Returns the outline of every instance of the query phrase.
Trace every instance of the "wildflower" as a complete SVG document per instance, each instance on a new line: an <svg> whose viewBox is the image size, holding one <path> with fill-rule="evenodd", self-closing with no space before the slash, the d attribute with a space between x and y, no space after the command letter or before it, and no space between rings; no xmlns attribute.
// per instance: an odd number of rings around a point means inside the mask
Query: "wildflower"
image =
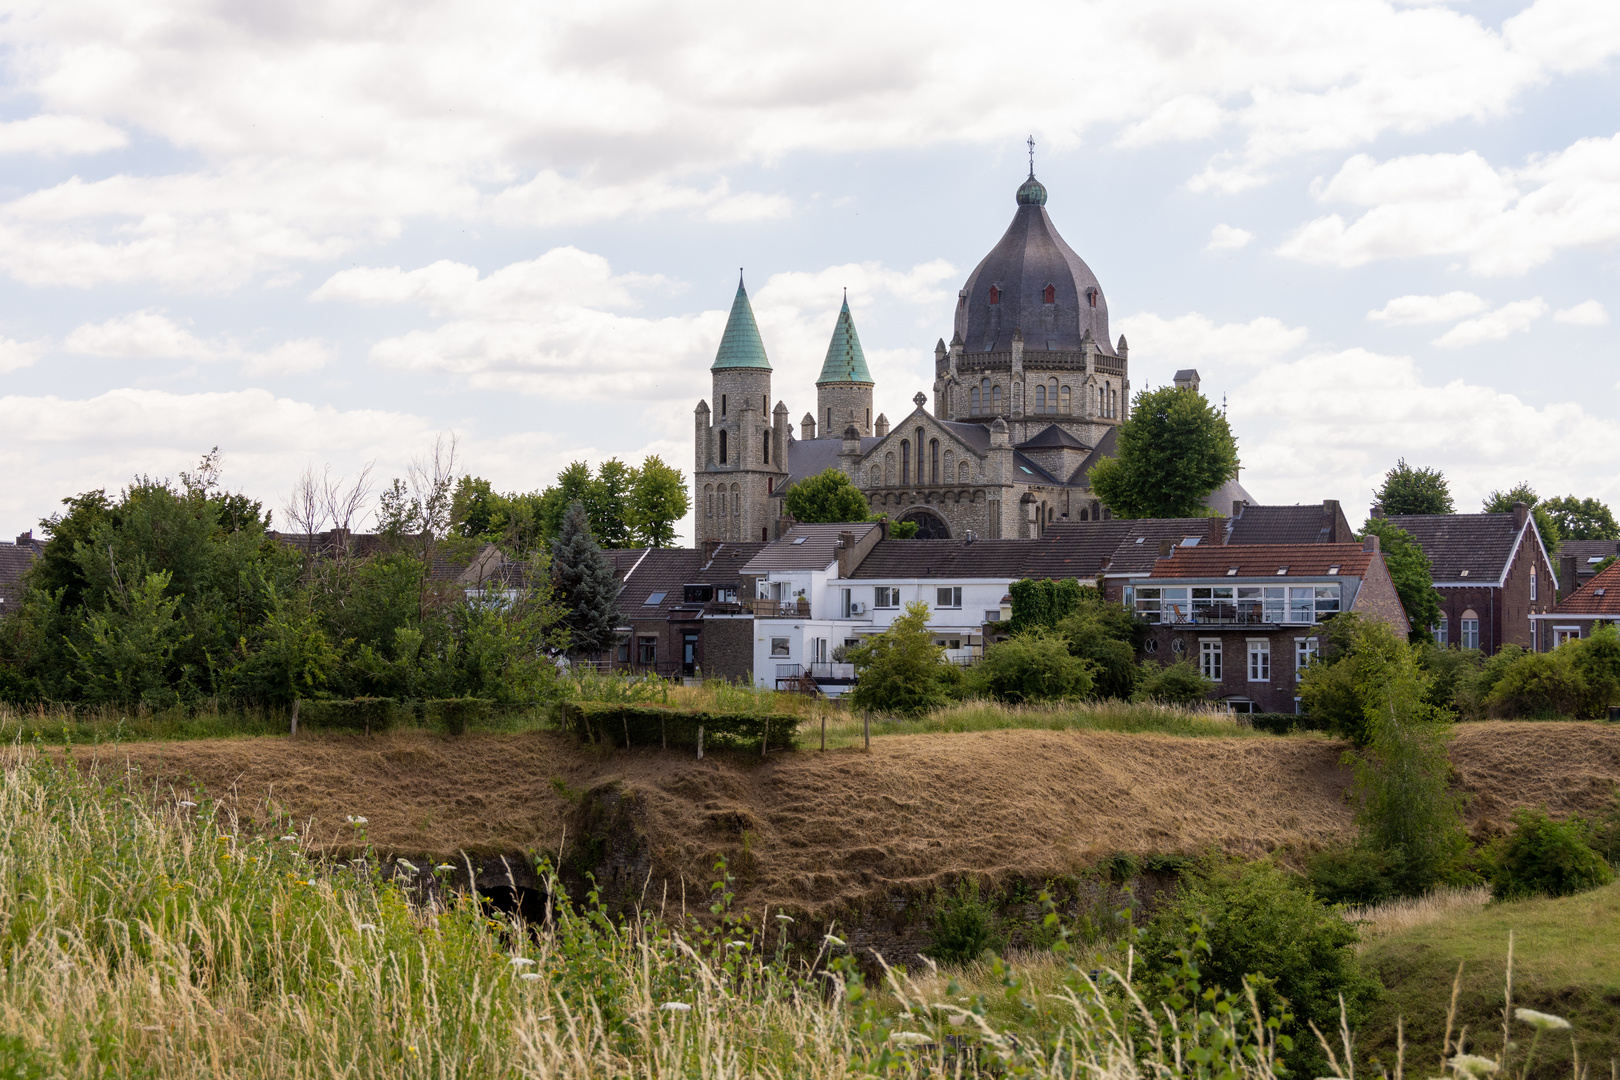
<svg viewBox="0 0 1620 1080"><path fill-rule="evenodd" d="M690 1012L692 1007L689 1003L673 1001L663 1003L660 1007L661 1010L672 1013L686 1013Z"/></svg>
<svg viewBox="0 0 1620 1080"><path fill-rule="evenodd" d="M198 805L196 802L188 800L182 800L177 805L182 808L193 808Z"/></svg>
<svg viewBox="0 0 1620 1080"><path fill-rule="evenodd" d="M452 871L456 868L452 865L447 863L441 863L435 867L435 870L440 871Z"/></svg>
<svg viewBox="0 0 1620 1080"><path fill-rule="evenodd" d="M932 1041L930 1037L924 1033L904 1031L897 1031L890 1034L889 1042L905 1045L917 1045L926 1044Z"/></svg>
<svg viewBox="0 0 1620 1080"><path fill-rule="evenodd" d="M280 840L296 842L300 838L295 834L288 834L280 837Z"/></svg>
<svg viewBox="0 0 1620 1080"><path fill-rule="evenodd" d="M741 949L747 948L748 943L740 940L735 940L728 942L728 948Z"/></svg>
<svg viewBox="0 0 1620 1080"><path fill-rule="evenodd" d="M520 975L520 979L527 981L533 981L541 979L543 976L539 973L525 972Z"/></svg>
<svg viewBox="0 0 1620 1080"><path fill-rule="evenodd" d="M795 921L792 917L785 914L779 914L774 917L778 921L785 924L790 924Z"/></svg>
<svg viewBox="0 0 1620 1080"><path fill-rule="evenodd" d="M510 965L516 967L531 966L537 962L532 959L524 957L514 957L509 960Z"/></svg>
<svg viewBox="0 0 1620 1080"><path fill-rule="evenodd" d="M1521 1007L1515 1009L1515 1017L1519 1020L1528 1024L1540 1030L1565 1030L1571 1028L1571 1024L1563 1018L1553 1015Z"/></svg>
<svg viewBox="0 0 1620 1080"><path fill-rule="evenodd" d="M396 860L396 865L402 868L412 875L418 873L418 868L406 859L400 858Z"/></svg>
<svg viewBox="0 0 1620 1080"><path fill-rule="evenodd" d="M365 816L347 815L346 819L349 824L357 826L368 824L368 820Z"/></svg>
<svg viewBox="0 0 1620 1080"><path fill-rule="evenodd" d="M1476 1055L1464 1054L1458 1054L1451 1059L1450 1064L1456 1072L1472 1077L1477 1077L1483 1074L1492 1074L1498 1071L1500 1067L1497 1061Z"/></svg>
<svg viewBox="0 0 1620 1080"><path fill-rule="evenodd" d="M823 939L830 945L834 947L840 947L845 945L845 941L829 933Z"/></svg>
<svg viewBox="0 0 1620 1080"><path fill-rule="evenodd" d="M366 923L361 923L357 928L359 932L374 932L378 929L374 924Z"/></svg>

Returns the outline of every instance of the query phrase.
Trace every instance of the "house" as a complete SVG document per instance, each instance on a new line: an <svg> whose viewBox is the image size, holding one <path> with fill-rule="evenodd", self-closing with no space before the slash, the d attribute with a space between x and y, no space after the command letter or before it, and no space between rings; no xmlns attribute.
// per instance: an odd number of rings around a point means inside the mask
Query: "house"
<svg viewBox="0 0 1620 1080"><path fill-rule="evenodd" d="M32 530L18 536L13 543L0 542L0 618L15 608L20 599L23 576L43 552L44 542L33 537Z"/></svg>
<svg viewBox="0 0 1620 1080"><path fill-rule="evenodd" d="M765 545L758 543L710 543L700 548L667 548L609 552L621 582L617 600L624 621L618 629L618 640L607 663L612 670L680 677L716 676L734 679L746 678L754 668L752 645L752 618L739 601L742 567Z"/></svg>
<svg viewBox="0 0 1620 1080"><path fill-rule="evenodd" d="M1507 643L1536 649L1537 622L1531 616L1551 612L1556 601L1556 573L1526 504L1515 503L1510 513L1498 513L1390 516L1387 520L1411 534L1431 561L1433 581L1441 602L1441 622L1431 629L1437 643L1478 649L1491 656ZM1381 507L1373 506L1372 516L1382 517Z"/></svg>
<svg viewBox="0 0 1620 1080"><path fill-rule="evenodd" d="M1620 626L1620 562L1616 562L1590 578L1577 590L1564 598L1549 612L1533 614L1531 618L1538 631L1534 636L1543 651L1548 651L1570 640L1589 637L1595 629L1606 624Z"/></svg>
<svg viewBox="0 0 1620 1080"><path fill-rule="evenodd" d="M1620 540L1567 540L1562 542L1558 552L1559 570L1559 592L1561 597L1566 597L1585 584L1598 572L1597 568L1607 559L1620 557Z"/></svg>
<svg viewBox="0 0 1620 1080"><path fill-rule="evenodd" d="M1166 557L1157 560L1147 577L1127 587L1126 602L1150 627L1142 658L1168 663L1190 658L1203 674L1218 684L1212 695L1239 712L1297 712L1299 675L1320 651L1320 624L1344 611L1386 623L1404 638L1410 628L1375 535L1358 544L1197 545L1175 547Z"/></svg>

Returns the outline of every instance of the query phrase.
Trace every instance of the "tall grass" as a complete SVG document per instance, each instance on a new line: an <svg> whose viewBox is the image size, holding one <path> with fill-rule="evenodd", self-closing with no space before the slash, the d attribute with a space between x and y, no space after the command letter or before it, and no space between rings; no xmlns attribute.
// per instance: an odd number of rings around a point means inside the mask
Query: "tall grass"
<svg viewBox="0 0 1620 1080"><path fill-rule="evenodd" d="M1241 737L1262 736L1243 717L1222 711L1113 700L1090 702L1013 705L994 701L972 700L945 706L916 719L871 718L872 737L1028 729L1055 731L1107 731L1207 737ZM863 742L865 726L862 716L843 711L828 718L828 748L854 745ZM812 745L808 729L801 736L801 745Z"/></svg>

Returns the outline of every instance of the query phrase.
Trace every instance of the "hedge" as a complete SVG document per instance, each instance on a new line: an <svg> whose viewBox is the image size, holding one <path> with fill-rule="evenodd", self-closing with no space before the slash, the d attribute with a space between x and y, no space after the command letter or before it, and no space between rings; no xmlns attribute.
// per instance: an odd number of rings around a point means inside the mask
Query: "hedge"
<svg viewBox="0 0 1620 1080"><path fill-rule="evenodd" d="M563 702L557 707L562 727L585 740L612 746L635 745L697 747L698 730L702 728L705 749L759 748L762 737L768 748L793 749L797 746L798 718L791 715L672 709L643 704L599 702Z"/></svg>
<svg viewBox="0 0 1620 1080"><path fill-rule="evenodd" d="M1326 730L1326 722L1305 714L1271 713L1234 714L1244 717L1254 729L1284 736L1292 731L1303 731Z"/></svg>
<svg viewBox="0 0 1620 1080"><path fill-rule="evenodd" d="M368 734L391 730L405 723L425 722L429 726L451 735L463 734L471 722L488 718L495 703L488 699L470 698L432 699L415 701L386 698L361 697L352 699L303 699L298 702L298 725L300 729L364 732Z"/></svg>

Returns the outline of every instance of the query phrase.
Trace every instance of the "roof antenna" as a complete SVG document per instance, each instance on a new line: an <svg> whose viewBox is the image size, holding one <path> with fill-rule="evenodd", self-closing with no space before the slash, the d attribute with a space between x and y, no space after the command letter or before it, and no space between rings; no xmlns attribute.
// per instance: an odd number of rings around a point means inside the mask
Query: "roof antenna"
<svg viewBox="0 0 1620 1080"><path fill-rule="evenodd" d="M1222 416L1225 417L1227 413L1227 396L1223 391L1222 402Z"/></svg>
<svg viewBox="0 0 1620 1080"><path fill-rule="evenodd" d="M1032 135L1027 139L1027 143L1029 150L1029 179L1034 179L1033 160L1035 141Z"/></svg>

